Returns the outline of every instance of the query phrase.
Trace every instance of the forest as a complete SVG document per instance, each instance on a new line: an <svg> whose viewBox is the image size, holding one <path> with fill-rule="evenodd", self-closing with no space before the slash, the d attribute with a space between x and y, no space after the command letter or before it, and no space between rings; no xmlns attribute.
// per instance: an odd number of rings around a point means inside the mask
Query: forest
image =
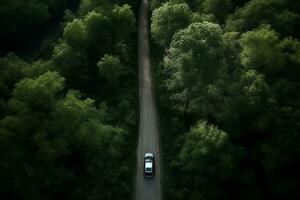
<svg viewBox="0 0 300 200"><path fill-rule="evenodd" d="M137 43L137 27L136 16L138 1L86 0L24 0L4 1L0 0L0 7L0 120L0 198L14 200L49 200L58 199L70 200L131 199L135 173L135 152L138 116L136 47Z"/></svg>
<svg viewBox="0 0 300 200"><path fill-rule="evenodd" d="M150 0L150 50L156 101L158 106L162 165L162 182L163 200L299 200L300 170L300 0ZM139 0L0 0L0 199L17 200L134 200L136 169L136 153L139 121L138 32Z"/></svg>
<svg viewBox="0 0 300 200"><path fill-rule="evenodd" d="M171 0L167 1L155 0L151 2L152 15L151 20L151 34L152 56L155 74L156 94L159 107L164 164L163 183L164 199L183 200L200 200L241 199L245 200L286 199L292 200L300 199L299 187L300 183L300 150L299 146L300 136L300 37L300 2L289 0Z"/></svg>

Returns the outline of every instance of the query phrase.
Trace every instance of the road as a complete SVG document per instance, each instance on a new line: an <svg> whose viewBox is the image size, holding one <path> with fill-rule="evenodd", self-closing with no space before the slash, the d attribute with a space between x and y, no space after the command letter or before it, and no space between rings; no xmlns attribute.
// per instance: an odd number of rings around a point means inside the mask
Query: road
<svg viewBox="0 0 300 200"><path fill-rule="evenodd" d="M140 106L140 113L139 136L137 154L137 169L136 192L136 200L161 200L160 168L160 161L158 132L155 102L152 85L151 71L151 67L149 57L149 39L148 22L149 4L148 0L142 0L141 3L139 21L139 84ZM145 179L143 176L143 157L145 152L150 152L154 153L155 157L155 164L156 170L154 179Z"/></svg>

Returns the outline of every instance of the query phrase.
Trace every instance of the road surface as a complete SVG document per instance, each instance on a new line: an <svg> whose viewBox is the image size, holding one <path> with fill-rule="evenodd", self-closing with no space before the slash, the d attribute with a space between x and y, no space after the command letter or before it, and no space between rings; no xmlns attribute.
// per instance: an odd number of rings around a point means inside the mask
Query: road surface
<svg viewBox="0 0 300 200"><path fill-rule="evenodd" d="M151 67L149 59L149 46L148 15L149 5L148 0L142 0L141 3L139 21L139 84L140 106L140 113L139 136L137 154L137 169L136 192L136 200L161 200L160 168L159 144L155 102L154 95L152 90ZM150 152L154 153L155 159L155 164L156 170L154 179L145 179L143 176L143 157L145 152Z"/></svg>

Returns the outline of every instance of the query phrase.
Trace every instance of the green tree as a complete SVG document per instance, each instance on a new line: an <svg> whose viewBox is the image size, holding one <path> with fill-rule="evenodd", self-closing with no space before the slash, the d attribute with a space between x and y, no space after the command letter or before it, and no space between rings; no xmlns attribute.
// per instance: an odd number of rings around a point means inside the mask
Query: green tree
<svg viewBox="0 0 300 200"><path fill-rule="evenodd" d="M74 21L68 23L64 29L64 31L63 36L67 44L68 44L75 49L81 50L80 49L84 48L87 42L87 32L86 27L82 20L76 19L72 20Z"/></svg>
<svg viewBox="0 0 300 200"><path fill-rule="evenodd" d="M285 35L294 35L296 28L298 24L299 15L287 6L287 1L275 0L252 0L243 7L238 10L228 19L226 27L229 30L234 31L238 31L242 32L249 31L260 26L262 24L270 24L276 31L284 34Z"/></svg>
<svg viewBox="0 0 300 200"><path fill-rule="evenodd" d="M219 26L216 24L206 22L202 23L193 23L187 28L178 32L174 36L170 47L167 54L164 59L164 63L166 79L165 84L171 94L171 98L177 104L173 105L176 106L186 114L190 107L199 109L199 103L203 101L209 89L209 85L214 83L218 76L219 71L225 66L223 55L224 53L224 42L222 38L222 32Z"/></svg>
<svg viewBox="0 0 300 200"><path fill-rule="evenodd" d="M23 78L24 78L26 73L25 72L28 67L29 69L29 64L22 60L14 54L10 53L5 56L6 57L0 58L0 118L2 118L5 114L7 110L7 105L6 105L8 100L11 96L11 92L13 89L15 84Z"/></svg>
<svg viewBox="0 0 300 200"><path fill-rule="evenodd" d="M90 99L81 100L80 93L71 90L63 98L64 79L56 72L48 72L34 79L25 79L16 84L12 98L9 103L9 114L0 123L1 157L0 155L1 194L6 194L8 198L36 199L57 199L63 196L67 199L76 199L80 198L91 199L105 199L109 198L120 199L118 193L114 193L112 187L116 190L124 191L128 189L118 180L129 172L126 166L119 162L122 157L121 149L124 144L124 137L127 133L122 129L102 123L105 118L105 110L98 110L94 105L94 101Z"/></svg>
<svg viewBox="0 0 300 200"><path fill-rule="evenodd" d="M20 199L29 200L33 199L50 200L63 198L69 200L85 199L89 200L100 199L130 199L132 190L135 160L135 137L137 116L136 111L136 71L135 40L136 24L135 16L130 6L124 3L131 2L137 5L138 1L131 1L83 0L77 13L75 1L63 0L28 0L30 1L18 0L11 2L0 2L0 24L5 29L5 33L1 31L0 36L2 40L12 46L4 37L14 38L17 34L17 39L26 41L35 47L39 45L38 38L39 33L46 34L48 29L51 30L51 38L45 40L46 60L36 60L35 57L44 56L43 50L34 52L32 56L21 56L28 60L28 64L11 53L0 59L0 144L0 181L0 192L3 197L10 199ZM61 31L56 23L66 6L73 11L67 11L65 19L61 24ZM32 51L25 47L26 51L31 55Z"/></svg>
<svg viewBox="0 0 300 200"><path fill-rule="evenodd" d="M228 140L227 133L224 132L204 121L199 121L184 137L184 142L180 151L176 164L181 174L181 178L184 174L182 185L190 189L184 194L185 198L194 199L219 199L222 195L222 188L220 184L231 176L232 171L234 168L234 149Z"/></svg>
<svg viewBox="0 0 300 200"><path fill-rule="evenodd" d="M70 1L68 0L23 0L5 1L1 0L0 3L0 25L1 29L0 36L1 40L0 55L3 55L11 51L22 54L28 54L36 48L41 42L42 38L46 36L51 32L58 27L60 21L63 15L64 10L67 8L71 9L75 7L79 0Z"/></svg>
<svg viewBox="0 0 300 200"><path fill-rule="evenodd" d="M52 60L55 69L58 71L66 78L67 86L71 88L81 88L88 83L88 76L87 60L87 56L85 52L81 50L82 51L78 51L73 48L68 44L65 42L61 42L63 43L58 44L54 49Z"/></svg>
<svg viewBox="0 0 300 200"><path fill-rule="evenodd" d="M88 39L88 53L93 56L90 57L95 58L93 59L97 58L97 55L103 55L105 51L106 52L111 52L113 47L112 48L113 42L112 29L113 25L110 18L99 12L92 11L87 15L85 16L84 20L85 26L86 24Z"/></svg>
<svg viewBox="0 0 300 200"><path fill-rule="evenodd" d="M174 34L175 33L179 30L185 28L188 26L191 20L192 13L188 5L186 4L176 4L170 3L168 2L153 11L151 27L151 31L153 39L159 44L163 47L167 47L170 43Z"/></svg>
<svg viewBox="0 0 300 200"><path fill-rule="evenodd" d="M113 56L109 55L104 55L104 57L99 61L97 65L100 78L104 80L108 89L111 88L117 89L120 85L120 78L124 73L125 72L124 67L120 61L118 57ZM108 92L110 94L114 91L109 90Z"/></svg>
<svg viewBox="0 0 300 200"><path fill-rule="evenodd" d="M121 7L120 6L116 6L112 11L111 18L112 18L112 22L114 25L114 32L116 35L115 37L119 39L123 40L129 36L129 34L133 33L135 29L136 24L136 20L133 12L132 11L131 6L130 6L126 4Z"/></svg>
<svg viewBox="0 0 300 200"><path fill-rule="evenodd" d="M228 15L231 11L233 6L232 5L231 0L205 0L203 4L202 4L204 12L207 13L213 14L218 22L222 24L223 23L224 23Z"/></svg>
<svg viewBox="0 0 300 200"><path fill-rule="evenodd" d="M11 54L8 54L4 57L0 59L0 98L4 98L7 99L10 97L10 93L12 90L15 84L16 83L25 76L25 71L29 66L29 64L22 60L14 54L10 53Z"/></svg>
<svg viewBox="0 0 300 200"><path fill-rule="evenodd" d="M172 37L170 45L165 46L159 56L164 58L155 70L155 75L162 112L162 139L164 144L166 177L166 196L170 199L277 199L299 199L299 193L296 186L300 184L298 174L289 175L289 171L295 171L299 163L297 159L300 155L299 144L299 104L300 47L298 25L299 27L299 5L293 0L242 0L220 1L216 0L194 1L175 0L177 1L155 1L156 5L166 2L170 5L186 3L194 12L191 17L190 26L177 31ZM207 22L227 23L223 31L218 24ZM219 127L224 131L217 129L215 125ZM189 127L196 123L195 127ZM234 13L229 15L234 9Z"/></svg>
<svg viewBox="0 0 300 200"><path fill-rule="evenodd" d="M79 13L83 16L96 9L101 10L108 9L106 10L111 10L112 4L110 0L81 0L80 4Z"/></svg>
<svg viewBox="0 0 300 200"><path fill-rule="evenodd" d="M264 73L268 75L268 77L275 77L280 71L284 64L284 58L279 47L279 35L268 26L263 26L258 29L243 34L241 38L241 45L242 49L241 56L241 61L242 65L248 68L252 68Z"/></svg>
<svg viewBox="0 0 300 200"><path fill-rule="evenodd" d="M100 10L94 10L85 15L82 19L75 19L67 24L64 30L63 39L54 49L53 57L52 59L56 70L62 73L63 76L66 77L67 84L76 89L87 90L94 88L92 85L100 84L97 67L97 62L106 54L119 54L121 59L128 63L129 58L128 57L128 44L130 41L130 34L134 32L135 28L135 19L131 7L126 4L122 6L115 6L110 10L106 11Z"/></svg>

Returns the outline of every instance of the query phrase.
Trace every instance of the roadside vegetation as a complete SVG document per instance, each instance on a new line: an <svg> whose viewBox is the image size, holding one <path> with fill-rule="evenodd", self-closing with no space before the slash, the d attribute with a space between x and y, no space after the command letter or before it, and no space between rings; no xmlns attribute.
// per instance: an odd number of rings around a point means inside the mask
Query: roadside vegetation
<svg viewBox="0 0 300 200"><path fill-rule="evenodd" d="M232 200L299 199L300 134L300 5L298 1L286 0L151 0L151 52L153 57L155 82L160 114L164 175L163 190L165 199L180 200ZM137 19L139 0L15 0L0 2L0 199L21 200L121 200L134 198L135 158L138 120Z"/></svg>
<svg viewBox="0 0 300 200"><path fill-rule="evenodd" d="M80 0L82 1L54 0L45 1L37 0L17 0L13 1L1 1L0 6L1 43L0 48L1 57L0 62L0 190L1 198L14 200L52 200L57 199L72 200L131 199L134 190L135 160L138 115L137 82L137 42L136 11L139 1Z"/></svg>
<svg viewBox="0 0 300 200"><path fill-rule="evenodd" d="M300 11L299 2L288 0L246 0L242 1L230 0L181 0L165 1L155 0L150 2L152 7L151 29L152 41L152 55L155 64L154 68L162 131L161 135L164 161L164 199L183 200L252 199L300 199L298 188L300 177L299 171L300 113L300 48L299 35Z"/></svg>

